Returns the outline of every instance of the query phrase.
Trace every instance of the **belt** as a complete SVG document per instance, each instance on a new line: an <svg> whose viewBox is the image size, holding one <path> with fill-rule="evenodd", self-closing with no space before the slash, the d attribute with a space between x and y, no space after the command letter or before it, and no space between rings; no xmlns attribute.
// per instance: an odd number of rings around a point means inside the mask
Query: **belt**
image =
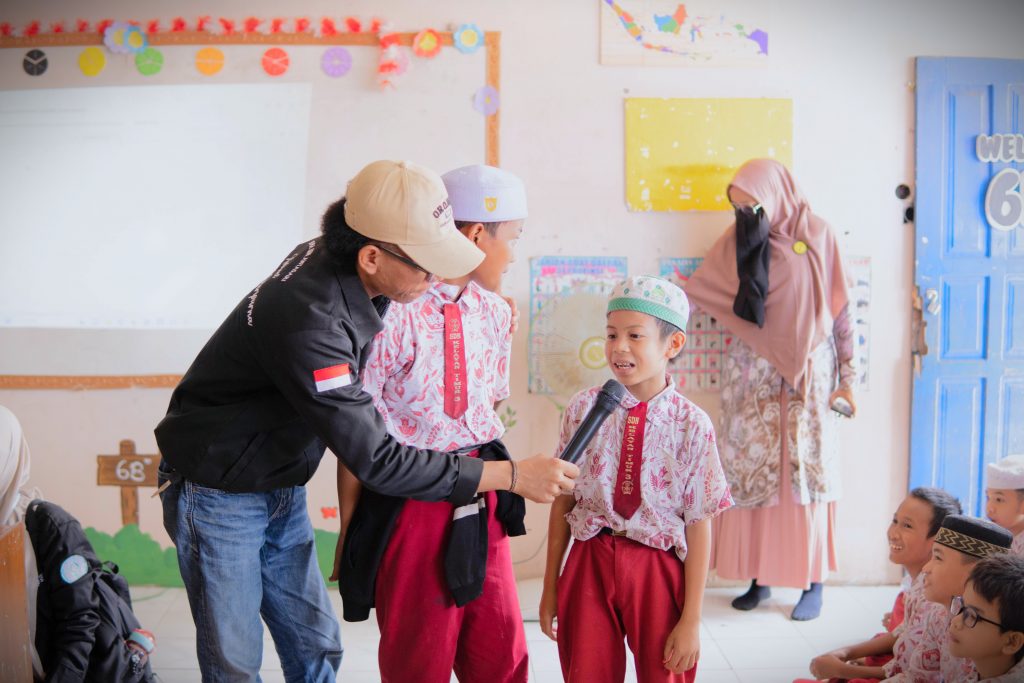
<svg viewBox="0 0 1024 683"><path fill-rule="evenodd" d="M604 535L610 535L620 537L625 537L628 533L625 531L616 531L608 527L602 527L599 532L599 534Z"/></svg>

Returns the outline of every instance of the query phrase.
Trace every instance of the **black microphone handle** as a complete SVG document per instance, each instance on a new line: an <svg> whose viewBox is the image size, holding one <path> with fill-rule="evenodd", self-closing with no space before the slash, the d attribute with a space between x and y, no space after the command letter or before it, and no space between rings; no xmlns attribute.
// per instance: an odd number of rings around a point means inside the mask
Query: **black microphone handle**
<svg viewBox="0 0 1024 683"><path fill-rule="evenodd" d="M561 455L560 459L576 464L582 456L586 448L610 413L606 412L596 412L592 410L573 436Z"/></svg>
<svg viewBox="0 0 1024 683"><path fill-rule="evenodd" d="M614 409L619 405L626 392L625 388L615 380L608 380L597 395L595 402L559 458L575 464L581 457L584 451L598 430Z"/></svg>

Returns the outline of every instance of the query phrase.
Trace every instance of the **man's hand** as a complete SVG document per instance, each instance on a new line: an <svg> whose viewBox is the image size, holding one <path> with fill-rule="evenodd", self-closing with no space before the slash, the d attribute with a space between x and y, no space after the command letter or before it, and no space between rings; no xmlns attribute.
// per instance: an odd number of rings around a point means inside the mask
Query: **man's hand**
<svg viewBox="0 0 1024 683"><path fill-rule="evenodd" d="M575 485L574 479L579 475L579 468L574 464L546 455L536 455L528 459L517 461L518 476L514 492L535 502L544 503L552 503L557 496L571 492Z"/></svg>

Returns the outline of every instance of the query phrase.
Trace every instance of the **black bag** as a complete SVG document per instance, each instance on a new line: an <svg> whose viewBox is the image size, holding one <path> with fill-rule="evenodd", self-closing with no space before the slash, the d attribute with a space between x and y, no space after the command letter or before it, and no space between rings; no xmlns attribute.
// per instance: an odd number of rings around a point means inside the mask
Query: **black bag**
<svg viewBox="0 0 1024 683"><path fill-rule="evenodd" d="M116 564L100 562L78 521L58 505L35 499L26 510L25 524L35 552L39 575L35 644L48 682L147 682L156 680L150 668L147 656L141 656L141 648L127 645L132 633L141 627L131 608L130 596L126 580L118 574Z"/></svg>

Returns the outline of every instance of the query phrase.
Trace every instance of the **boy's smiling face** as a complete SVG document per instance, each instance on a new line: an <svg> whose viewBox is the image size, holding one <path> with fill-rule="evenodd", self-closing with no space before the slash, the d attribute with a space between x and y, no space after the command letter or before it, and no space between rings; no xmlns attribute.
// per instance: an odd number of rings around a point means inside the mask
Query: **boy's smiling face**
<svg viewBox="0 0 1024 683"><path fill-rule="evenodd" d="M1024 496L1013 489L1002 489L986 488L986 505L985 512L988 519L1016 534L1024 530Z"/></svg>
<svg viewBox="0 0 1024 683"><path fill-rule="evenodd" d="M657 321L653 316L632 310L614 310L607 314L606 340L605 347L607 361L616 379L620 382L640 401L647 401L664 388L668 361L680 352L685 342L685 333L677 332L662 339Z"/></svg>
<svg viewBox="0 0 1024 683"><path fill-rule="evenodd" d="M895 512L887 533L889 545L889 558L891 562L905 566L913 575L930 559L933 538L928 535L935 511L928 502L914 496L907 496Z"/></svg>
<svg viewBox="0 0 1024 683"><path fill-rule="evenodd" d="M925 565L922 570L925 574L924 585L924 592L927 600L938 603L948 608L954 596L962 595L971 570L975 563L970 556L939 543L934 543L932 549L932 557Z"/></svg>

